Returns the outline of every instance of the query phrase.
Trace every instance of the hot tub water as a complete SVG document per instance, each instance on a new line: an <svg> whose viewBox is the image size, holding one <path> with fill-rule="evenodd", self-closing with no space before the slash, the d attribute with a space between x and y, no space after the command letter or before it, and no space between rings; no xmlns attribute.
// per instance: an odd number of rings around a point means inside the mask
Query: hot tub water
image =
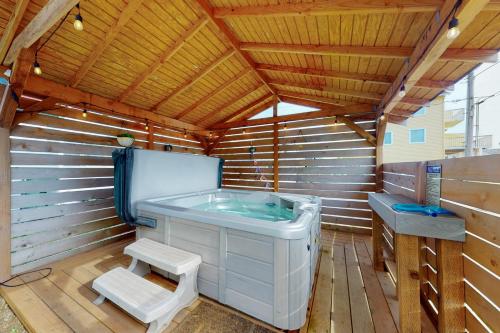
<svg viewBox="0 0 500 333"><path fill-rule="evenodd" d="M194 206L191 208L194 209L210 212L217 212L254 218L271 222L288 221L294 219L293 209L273 204L251 202L247 202L238 200L226 200L222 201L213 201Z"/></svg>

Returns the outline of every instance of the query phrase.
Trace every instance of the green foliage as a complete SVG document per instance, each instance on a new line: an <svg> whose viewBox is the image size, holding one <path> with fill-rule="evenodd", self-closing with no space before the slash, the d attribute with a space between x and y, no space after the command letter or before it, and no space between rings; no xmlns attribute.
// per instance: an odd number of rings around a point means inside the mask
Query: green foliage
<svg viewBox="0 0 500 333"><path fill-rule="evenodd" d="M136 138L131 134L129 133L121 133L123 134L118 134L117 137L126 137L134 139Z"/></svg>

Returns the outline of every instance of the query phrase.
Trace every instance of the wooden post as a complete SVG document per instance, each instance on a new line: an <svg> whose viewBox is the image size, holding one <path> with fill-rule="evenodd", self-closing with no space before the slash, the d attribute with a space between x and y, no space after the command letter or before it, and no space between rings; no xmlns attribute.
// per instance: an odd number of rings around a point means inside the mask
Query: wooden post
<svg viewBox="0 0 500 333"><path fill-rule="evenodd" d="M154 150L154 134L152 126L148 124L148 136L147 149Z"/></svg>
<svg viewBox="0 0 500 333"><path fill-rule="evenodd" d="M419 246L418 237L400 234L396 234L395 239L395 246L397 249L396 261L397 267L397 293L399 304L399 328L401 333L421 333L421 327L420 285L419 276Z"/></svg>
<svg viewBox="0 0 500 333"><path fill-rule="evenodd" d="M384 223L382 219L376 212L372 210L372 237L373 259L373 264L374 270L379 271L384 271L384 267L383 244L383 223Z"/></svg>
<svg viewBox="0 0 500 333"><path fill-rule="evenodd" d="M278 192L279 190L279 134L279 126L277 122L274 122L273 127L273 174L274 192ZM278 117L278 100L276 97L273 107L273 117Z"/></svg>
<svg viewBox="0 0 500 333"><path fill-rule="evenodd" d="M6 128L0 128L0 282L10 278L11 274L11 211L11 206L10 197L11 193L10 162L10 141L9 137L10 133L10 129Z"/></svg>
<svg viewBox="0 0 500 333"><path fill-rule="evenodd" d="M448 240L436 240L438 281L439 298L438 299L438 326L439 332L464 332L465 328L464 288L464 283L463 278L464 276L462 250L462 243Z"/></svg>
<svg viewBox="0 0 500 333"><path fill-rule="evenodd" d="M383 187L384 189L383 182L383 145L385 134L386 129L387 121L388 120L380 118L377 122L376 141L376 187L375 192L383 192Z"/></svg>

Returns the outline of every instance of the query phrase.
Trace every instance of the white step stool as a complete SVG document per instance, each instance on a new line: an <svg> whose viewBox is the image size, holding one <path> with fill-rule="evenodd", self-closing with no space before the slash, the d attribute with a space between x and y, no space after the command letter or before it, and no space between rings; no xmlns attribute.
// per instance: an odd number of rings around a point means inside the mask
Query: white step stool
<svg viewBox="0 0 500 333"><path fill-rule="evenodd" d="M93 303L100 305L106 298L119 306L142 322L150 324L147 333L157 333L167 326L176 314L182 309L190 305L198 297L198 293L196 280L198 268L201 262L200 256L145 238L143 238L124 248L124 253L130 255L133 259L128 269L117 268L105 273L93 281L93 288L101 294ZM150 270L149 264L173 274L180 275L179 283L174 293L143 278Z"/></svg>

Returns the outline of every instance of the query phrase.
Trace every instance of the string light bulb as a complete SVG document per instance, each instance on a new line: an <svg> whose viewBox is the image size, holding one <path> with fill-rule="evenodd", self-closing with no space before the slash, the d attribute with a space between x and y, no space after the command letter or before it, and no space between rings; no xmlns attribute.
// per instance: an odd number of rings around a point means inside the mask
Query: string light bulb
<svg viewBox="0 0 500 333"><path fill-rule="evenodd" d="M187 137L187 132L185 128L184 131L183 137L186 139Z"/></svg>
<svg viewBox="0 0 500 333"><path fill-rule="evenodd" d="M382 113L379 119L380 121L384 121L385 119L385 115L386 114Z"/></svg>
<svg viewBox="0 0 500 333"><path fill-rule="evenodd" d="M284 123L284 130L287 130L287 125L288 124Z"/></svg>
<svg viewBox="0 0 500 333"><path fill-rule="evenodd" d="M459 25L459 21L455 16L450 20L447 33L447 38L451 40L457 38L460 33Z"/></svg>
<svg viewBox="0 0 500 333"><path fill-rule="evenodd" d="M246 129L243 129L243 132L241 133L246 134Z"/></svg>
<svg viewBox="0 0 500 333"><path fill-rule="evenodd" d="M147 132L149 129L149 122L146 122L145 129Z"/></svg>
<svg viewBox="0 0 500 333"><path fill-rule="evenodd" d="M82 113L82 117L85 118L87 118L87 114L88 116L87 111L85 108Z"/></svg>
<svg viewBox="0 0 500 333"><path fill-rule="evenodd" d="M78 8L78 12L75 16L75 20L73 24L75 30L79 31L83 31L84 28L83 23L83 19L81 15L80 9L80 5L79 2L76 6L77 10Z"/></svg>
<svg viewBox="0 0 500 333"><path fill-rule="evenodd" d="M212 138L213 137L213 133L211 130L209 133L209 137Z"/></svg>
<svg viewBox="0 0 500 333"><path fill-rule="evenodd" d="M406 93L406 89L404 84L402 84L400 90L398 94L400 95L398 96L402 98L405 97Z"/></svg>
<svg viewBox="0 0 500 333"><path fill-rule="evenodd" d="M39 76L42 75L42 70L37 58L37 53L35 53L35 59L33 65L33 69L35 74Z"/></svg>

